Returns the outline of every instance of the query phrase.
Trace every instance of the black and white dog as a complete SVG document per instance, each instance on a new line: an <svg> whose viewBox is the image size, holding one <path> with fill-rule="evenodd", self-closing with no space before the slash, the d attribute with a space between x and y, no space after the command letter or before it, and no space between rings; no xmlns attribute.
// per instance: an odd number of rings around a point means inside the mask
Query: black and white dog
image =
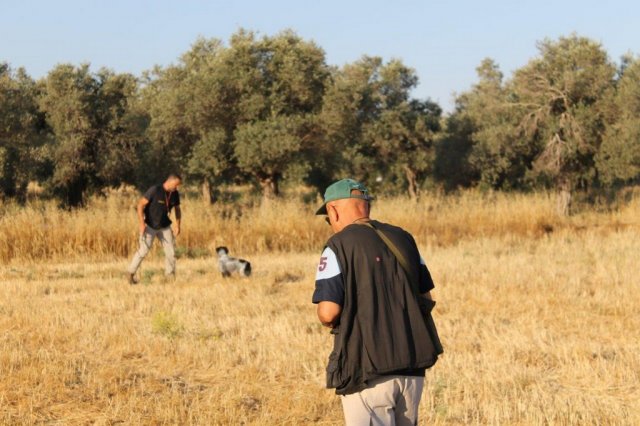
<svg viewBox="0 0 640 426"><path fill-rule="evenodd" d="M229 277L233 272L237 272L241 275L247 277L251 275L251 263L243 259L239 259L232 257L228 255L229 251L227 247L222 246L222 247L215 248L218 256L218 263L220 271L223 277Z"/></svg>

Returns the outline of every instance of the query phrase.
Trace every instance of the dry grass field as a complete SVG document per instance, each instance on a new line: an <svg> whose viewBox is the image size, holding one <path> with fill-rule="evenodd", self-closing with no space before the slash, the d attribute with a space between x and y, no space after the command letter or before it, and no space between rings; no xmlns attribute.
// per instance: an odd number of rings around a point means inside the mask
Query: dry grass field
<svg viewBox="0 0 640 426"><path fill-rule="evenodd" d="M291 201L264 207L205 207L194 201L184 203L184 234L178 241L181 251L176 282L164 282L162 255L158 249L144 262L139 286L128 286L123 276L135 238L135 222L130 198L99 200L90 209L73 213L61 212L45 204L22 209L7 207L0 218L0 424L252 424L259 425L340 424L343 418L338 397L324 387L324 368L331 344L330 334L318 324L311 298L316 261L329 230L320 219L312 217L313 206ZM431 196L417 203L401 200L379 200L372 216L404 226L415 234L436 282L434 314L446 352L428 375L419 424L602 424L640 425L640 252L639 199L609 214L584 212L566 220L553 215L553 199L546 195L512 196L468 194L453 198ZM222 280L206 250L223 243L253 262L254 276Z"/></svg>

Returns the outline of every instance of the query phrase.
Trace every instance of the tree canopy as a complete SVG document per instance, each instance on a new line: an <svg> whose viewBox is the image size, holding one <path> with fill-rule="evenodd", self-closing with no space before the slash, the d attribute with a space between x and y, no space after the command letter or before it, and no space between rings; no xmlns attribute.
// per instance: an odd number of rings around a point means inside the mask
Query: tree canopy
<svg viewBox="0 0 640 426"><path fill-rule="evenodd" d="M199 184L204 199L212 202L215 188L228 183L249 183L260 189L266 198L278 197L282 183L311 185L321 191L331 180L349 176L364 181L378 191L405 193L416 199L425 188L443 187L446 191L475 186L497 190L527 190L552 187L558 192L558 212L568 214L573 192L593 188L614 188L640 182L640 61L630 53L614 64L601 44L576 34L538 42L538 54L507 77L490 57L477 66L478 81L468 90L456 95L455 110L445 115L436 102L411 96L419 81L416 72L400 60L366 56L340 67L327 64L323 48L289 30L265 37L241 28L228 41L200 38L172 65L154 68L138 77L102 69L94 72L88 64L55 66L45 77L35 82L25 71L0 62L0 197L25 201L28 183L36 180L67 206L81 206L88 195L126 183L143 188L173 172L182 173L188 182Z"/></svg>
<svg viewBox="0 0 640 426"><path fill-rule="evenodd" d="M622 101L621 96L634 96L628 87L633 87L633 73L616 81L616 67L600 44L576 34L556 40L544 40L538 44L539 55L515 71L512 78L506 82L493 60L485 59L478 69L479 82L472 90L459 96L456 110L449 119L453 123L469 123L465 126L450 127L451 134L441 150L445 159L456 143L467 147L468 155L466 163L457 166L480 183L496 189L522 189L550 186L558 191L558 211L563 214L569 213L572 192L579 188L599 187L618 179L630 181L639 177L634 168L634 145L633 126L622 113L632 102L628 99ZM629 132L626 140L623 132Z"/></svg>

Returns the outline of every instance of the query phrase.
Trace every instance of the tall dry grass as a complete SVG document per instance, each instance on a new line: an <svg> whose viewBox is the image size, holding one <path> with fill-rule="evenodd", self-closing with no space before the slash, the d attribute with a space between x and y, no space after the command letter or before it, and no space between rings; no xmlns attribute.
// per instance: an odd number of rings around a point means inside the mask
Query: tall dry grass
<svg viewBox="0 0 640 426"><path fill-rule="evenodd" d="M554 196L544 193L523 195L519 194L485 193L469 191L456 196L426 195L416 202L403 198L380 199L374 203L373 214L376 218L403 226L414 234L417 240L440 246L446 246L465 240L482 237L516 236L538 238L552 232L559 232L597 227L605 231L627 226L638 226L639 198L619 210L607 213L584 213L568 218L556 216ZM107 198L93 199L87 208L74 211L59 210L52 202L34 203L27 207L4 206L0 218L0 261L56 259L110 259L129 256L137 249L137 220L135 211L136 197L129 195L114 195ZM217 245L230 245L237 252L251 254L265 252L294 252L319 250L330 231L323 220L313 215L319 203L308 204L298 200L276 201L266 204L221 204L208 205L185 197L183 204L183 225L178 244L185 252L200 253Z"/></svg>
<svg viewBox="0 0 640 426"><path fill-rule="evenodd" d="M162 258L151 259L143 265L142 284L133 287L126 284L121 273L127 260L99 262L18 262L1 266L0 309L0 424L136 424L263 425L342 424L340 400L324 387L324 368L332 340L317 321L311 299L317 253L253 254L254 275L249 279L221 279L211 258L179 260L177 282L162 281ZM640 250L640 232L629 227L604 233L597 230L548 234L538 239L509 235L464 240L449 246L422 245L421 250L433 273L438 304L434 313L446 352L429 374L420 410L421 424L566 425L640 425L640 301L637 254Z"/></svg>
<svg viewBox="0 0 640 426"><path fill-rule="evenodd" d="M134 198L118 197L94 201L88 210L63 212L48 204L34 204L25 209L4 207L0 228L0 424L256 424L341 424L340 400L324 387L324 368L332 340L319 324L310 301L317 255L330 229L313 214L315 205L289 201L256 207L208 206L186 199L184 205L184 231L178 245L196 250L224 243L253 262L254 274L250 279L221 279L212 257L180 258L177 282L164 282L161 256L152 256L143 263L140 286L128 286L122 275L135 242ZM559 218L553 213L554 199L544 194L526 196L470 193L454 197L429 196L416 203L401 199L376 201L374 217L406 227L414 233L436 282L436 317L446 354L429 373L420 411L421 424L621 424L640 425L640 299L637 255L640 251L639 201L610 213L585 212L570 218Z"/></svg>

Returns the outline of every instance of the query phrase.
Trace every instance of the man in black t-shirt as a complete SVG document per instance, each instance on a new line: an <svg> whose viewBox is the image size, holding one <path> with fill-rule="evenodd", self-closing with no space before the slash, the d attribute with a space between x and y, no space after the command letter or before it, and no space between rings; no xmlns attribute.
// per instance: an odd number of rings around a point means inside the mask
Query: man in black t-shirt
<svg viewBox="0 0 640 426"><path fill-rule="evenodd" d="M154 185L148 189L138 203L137 212L139 221L140 245L128 269L130 284L137 284L135 275L142 261L148 253L155 237L161 241L165 255L165 275L171 277L175 276L175 262L174 237L179 235L181 222L180 197L177 189L183 181L179 175L171 174L163 184ZM175 207L175 236L171 228L172 222L169 217L170 212Z"/></svg>
<svg viewBox="0 0 640 426"><path fill-rule="evenodd" d="M328 241L318 264L315 288L312 300L317 305L317 314L322 324L331 328L334 336L334 347L327 366L327 386L341 396L346 425L415 425L424 382L425 369L433 366L442 351L434 328L430 327L428 310L434 306L429 293L434 287L430 274L412 236L401 228L369 219L371 197L365 186L351 179L343 179L328 187L324 196L324 203L316 214L326 215L334 234Z"/></svg>

